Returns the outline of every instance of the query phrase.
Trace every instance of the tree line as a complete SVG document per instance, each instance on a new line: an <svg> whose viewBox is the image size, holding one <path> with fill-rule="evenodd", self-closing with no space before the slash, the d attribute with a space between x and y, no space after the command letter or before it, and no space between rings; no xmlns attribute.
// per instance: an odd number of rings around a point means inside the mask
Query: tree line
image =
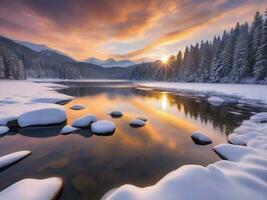
<svg viewBox="0 0 267 200"><path fill-rule="evenodd" d="M167 63L163 63L160 61L136 65L131 75L131 79L144 79L166 81L206 82L219 83L217 82L240 83L267 83L267 8L265 13L256 12L253 22L249 25L247 22L243 24L237 23L235 27L231 28L230 31L224 31L222 35L215 36L212 41L202 41L186 48L183 54L180 50L176 56L173 55L169 58Z"/></svg>

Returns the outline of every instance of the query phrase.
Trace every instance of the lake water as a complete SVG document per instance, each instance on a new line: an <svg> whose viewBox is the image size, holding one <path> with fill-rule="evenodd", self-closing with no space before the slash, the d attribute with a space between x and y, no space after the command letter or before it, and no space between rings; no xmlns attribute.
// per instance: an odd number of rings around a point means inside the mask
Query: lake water
<svg viewBox="0 0 267 200"><path fill-rule="evenodd" d="M21 129L0 138L1 155L21 150L32 150L32 155L0 173L0 191L13 183L27 177L36 178L42 178L54 176L61 176L64 180L64 187L60 199L64 200L75 199L100 199L102 195L111 189L124 184L132 184L142 187L154 184L169 172L185 164L197 164L205 166L221 159L212 151L212 147L218 144L228 142L225 137L245 119L250 118L251 108L239 108L232 105L227 105L216 107L209 105L204 99L190 96L180 96L174 93L169 93L141 88L135 88L131 83L123 82L66 82L70 87L59 92L74 96L74 100L64 105L67 111L68 119L67 123L70 124L77 118L87 114L94 114L99 119L112 120L116 126L116 132L111 136L100 136L92 135L88 129L75 134L62 135L58 134L64 125L48 127L40 127ZM213 141L211 145L201 146L194 144L190 137L192 132L197 130L207 134ZM129 121L140 116L148 117L146 126L139 128L133 128L129 126ZM123 117L114 119L107 114L115 109L123 112ZM83 104L87 109L76 111L68 108L75 104Z"/></svg>

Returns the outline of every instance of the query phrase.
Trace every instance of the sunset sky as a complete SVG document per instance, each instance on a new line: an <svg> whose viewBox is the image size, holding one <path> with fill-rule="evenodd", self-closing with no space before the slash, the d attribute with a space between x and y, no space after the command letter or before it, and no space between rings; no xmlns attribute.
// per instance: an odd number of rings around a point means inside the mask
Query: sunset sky
<svg viewBox="0 0 267 200"><path fill-rule="evenodd" d="M252 20L254 15L257 10L263 12L267 6L267 0L165 0L55 0L0 0L0 34L13 39L27 41L40 44L45 44L52 48L59 50L79 60L85 59L89 57L96 57L100 59L105 59L111 57L118 59L130 59L134 60L153 59L159 59L164 55L176 54L178 50L184 50L185 45L189 45L204 39L212 39L213 36L235 25L237 21L243 22Z"/></svg>

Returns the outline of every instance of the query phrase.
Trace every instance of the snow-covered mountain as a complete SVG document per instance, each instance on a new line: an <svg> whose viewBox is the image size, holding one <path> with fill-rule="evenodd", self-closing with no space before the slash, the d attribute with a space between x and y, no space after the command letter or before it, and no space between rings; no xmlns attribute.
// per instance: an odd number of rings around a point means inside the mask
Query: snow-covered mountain
<svg viewBox="0 0 267 200"><path fill-rule="evenodd" d="M89 63L97 65L108 68L109 67L127 67L137 64L129 60L118 60L118 61L114 59L110 58L106 60L103 60L105 61L92 57L89 58L85 60L88 64Z"/></svg>
<svg viewBox="0 0 267 200"><path fill-rule="evenodd" d="M73 60L75 60L68 55L62 52L51 48L46 45L42 44L37 44L25 41L19 41L15 40L14 42L15 42L22 45L27 47L37 52L41 52L43 51L47 53L49 52L54 53L52 52L59 54L60 54L69 58Z"/></svg>

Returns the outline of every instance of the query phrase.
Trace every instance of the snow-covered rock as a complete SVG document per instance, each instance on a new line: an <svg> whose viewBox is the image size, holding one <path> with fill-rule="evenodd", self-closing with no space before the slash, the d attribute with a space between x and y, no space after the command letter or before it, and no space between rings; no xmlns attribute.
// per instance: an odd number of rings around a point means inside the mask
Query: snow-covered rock
<svg viewBox="0 0 267 200"><path fill-rule="evenodd" d="M212 143L211 139L207 136L199 132L194 132L191 136L192 140L197 144L202 145L206 145Z"/></svg>
<svg viewBox="0 0 267 200"><path fill-rule="evenodd" d="M75 120L72 124L73 127L81 127L79 128L89 127L92 123L97 121L97 119L95 115L88 115L81 117Z"/></svg>
<svg viewBox="0 0 267 200"><path fill-rule="evenodd" d="M137 119L139 119L145 122L147 121L147 118L145 117L137 117Z"/></svg>
<svg viewBox="0 0 267 200"><path fill-rule="evenodd" d="M224 101L225 100L219 97L213 96L211 97L210 97L207 99L210 104L215 105L221 105Z"/></svg>
<svg viewBox="0 0 267 200"><path fill-rule="evenodd" d="M62 106L53 104L45 106L44 105L31 105L35 108L32 109L32 111L27 112L19 116L17 120L20 127L34 126L41 125L47 125L63 123L65 120L66 122L66 114L65 110Z"/></svg>
<svg viewBox="0 0 267 200"><path fill-rule="evenodd" d="M63 182L61 178L57 177L51 177L53 178L41 179L33 179L29 178L21 180L10 186L1 192L0 193L0 200L51 200L56 199L56 198L61 190L63 185Z"/></svg>
<svg viewBox="0 0 267 200"><path fill-rule="evenodd" d="M7 133L9 130L10 129L6 126L0 126L0 135Z"/></svg>
<svg viewBox="0 0 267 200"><path fill-rule="evenodd" d="M113 134L115 131L115 126L113 122L106 120L101 120L94 122L91 126L91 130L94 134L105 135Z"/></svg>
<svg viewBox="0 0 267 200"><path fill-rule="evenodd" d="M223 200L227 199L244 200L249 200L254 199L261 200L265 200L267 195L267 176L267 155L265 150L256 150L252 148L225 144L214 147L215 151L223 157L228 159L230 161L221 161L211 164L206 167L195 165L185 165L171 172L164 177L156 184L148 187L141 188L131 185L124 185L113 191L114 192L107 193L105 200L143 200L152 199L159 200L163 199L170 200L196 200L194 199L203 200L212 199Z"/></svg>
<svg viewBox="0 0 267 200"><path fill-rule="evenodd" d="M76 131L80 129L77 128L69 125L65 125L67 126L64 126L60 133L63 134L68 134Z"/></svg>
<svg viewBox="0 0 267 200"><path fill-rule="evenodd" d="M258 123L265 123L263 122L267 123L267 112L263 112L258 114L257 114L251 117L251 120Z"/></svg>
<svg viewBox="0 0 267 200"><path fill-rule="evenodd" d="M32 153L29 151L19 151L17 152L11 153L4 156L0 157L0 169L1 169L13 164L14 163L26 157ZM1 196L0 198L1 200Z"/></svg>
<svg viewBox="0 0 267 200"><path fill-rule="evenodd" d="M133 120L128 124L132 127L141 127L145 125L145 121L144 121L140 119L137 118Z"/></svg>
<svg viewBox="0 0 267 200"><path fill-rule="evenodd" d="M123 113L119 111L113 111L110 113L111 117L116 118L122 117L123 115Z"/></svg>
<svg viewBox="0 0 267 200"><path fill-rule="evenodd" d="M70 109L75 110L80 110L85 109L85 107L81 105L74 105L70 107Z"/></svg>

